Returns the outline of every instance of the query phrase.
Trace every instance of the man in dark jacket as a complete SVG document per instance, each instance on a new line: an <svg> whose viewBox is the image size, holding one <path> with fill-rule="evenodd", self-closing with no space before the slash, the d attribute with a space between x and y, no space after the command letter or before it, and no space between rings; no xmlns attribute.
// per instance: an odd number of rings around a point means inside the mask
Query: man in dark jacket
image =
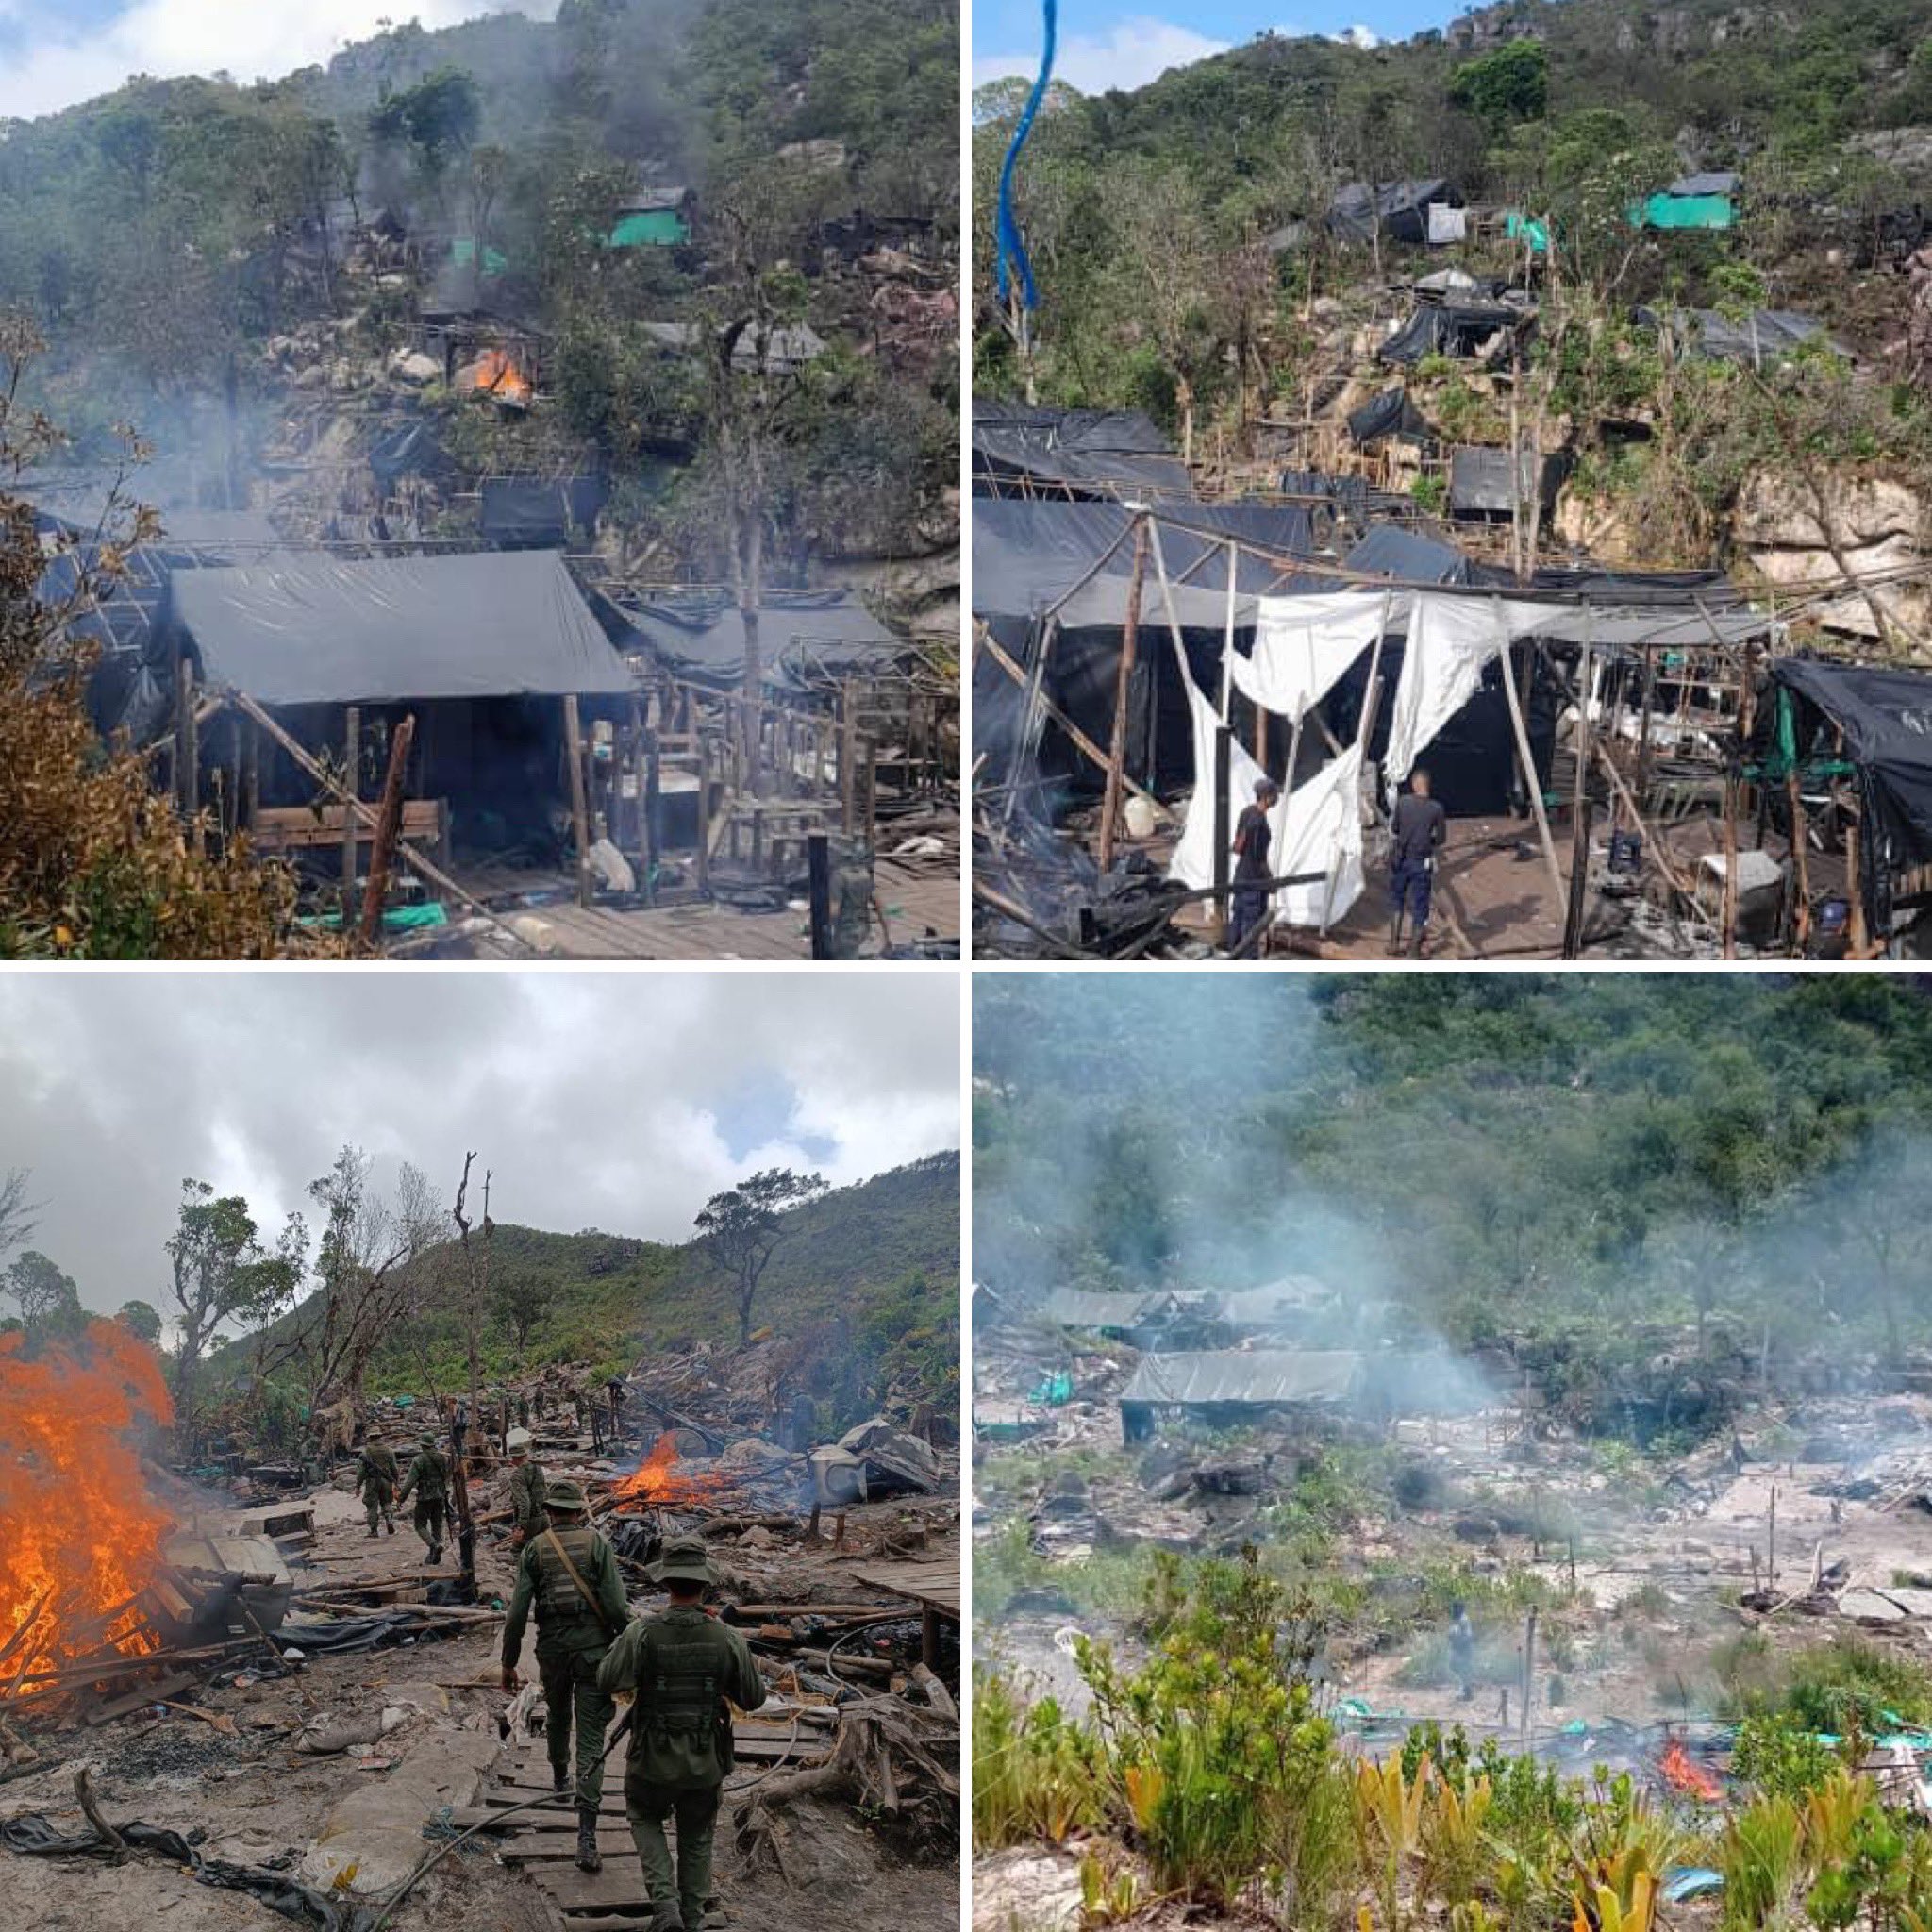
<svg viewBox="0 0 1932 1932"><path fill-rule="evenodd" d="M1279 798L1279 788L1265 775L1255 783L1254 802L1241 813L1232 848L1236 860L1226 941L1229 954L1241 953L1245 939L1267 917L1270 843L1273 837L1268 816Z"/></svg>
<svg viewBox="0 0 1932 1932"><path fill-rule="evenodd" d="M576 1737L575 1791L578 1824L577 1867L591 1873L602 1869L595 1833L603 1788L605 1736L615 1707L600 1682L600 1669L610 1646L629 1622L628 1607L613 1554L607 1541L581 1521L587 1505L581 1486L571 1479L551 1480L546 1494L547 1527L524 1547L504 1631L501 1683L508 1691L518 1689L516 1663L532 1607L537 1618L537 1658L546 1704L545 1735L554 1790L560 1793L571 1785L570 1742L574 1719Z"/></svg>
<svg viewBox="0 0 1932 1932"><path fill-rule="evenodd" d="M396 1532L393 1511L398 1474L394 1452L380 1441L367 1440L358 1447L357 1491L366 1504L369 1536L378 1537L378 1515L391 1536Z"/></svg>
<svg viewBox="0 0 1932 1932"><path fill-rule="evenodd" d="M1403 923L1407 912L1411 922L1410 955L1421 958L1425 945L1436 857L1446 839L1446 811L1431 795L1429 773L1419 767L1410 774L1410 791L1398 797L1391 819L1391 884L1392 902L1391 957L1401 954Z"/></svg>
<svg viewBox="0 0 1932 1932"><path fill-rule="evenodd" d="M664 1612L635 1622L612 1646L598 1674L607 1694L631 1690L635 1696L625 1784L626 1811L653 1909L652 1932L700 1932L709 1890L713 1835L724 1780L734 1764L730 1705L748 1712L764 1703L765 1690L748 1647L738 1632L708 1616L702 1607L705 1589L715 1580L700 1537L672 1539L648 1574L665 1585L671 1601ZM675 1869L663 1826L675 1815L677 1835Z"/></svg>

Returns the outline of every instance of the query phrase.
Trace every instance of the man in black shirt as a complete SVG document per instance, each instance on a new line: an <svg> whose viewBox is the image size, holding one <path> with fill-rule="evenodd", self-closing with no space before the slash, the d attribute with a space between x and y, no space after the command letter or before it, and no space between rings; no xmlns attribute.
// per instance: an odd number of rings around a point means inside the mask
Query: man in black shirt
<svg viewBox="0 0 1932 1932"><path fill-rule="evenodd" d="M1267 815L1279 798L1279 788L1265 775L1255 783L1255 802L1241 812L1232 850L1237 859L1226 938L1228 953L1240 954L1244 940L1267 915L1270 845L1272 834Z"/></svg>
<svg viewBox="0 0 1932 1932"><path fill-rule="evenodd" d="M1391 880L1393 908L1391 945L1391 957L1402 953L1402 924L1406 911L1411 918L1410 954L1420 958L1424 951L1436 855L1446 839L1446 811L1431 795L1428 772L1418 767L1411 774L1409 791L1397 799L1391 821Z"/></svg>

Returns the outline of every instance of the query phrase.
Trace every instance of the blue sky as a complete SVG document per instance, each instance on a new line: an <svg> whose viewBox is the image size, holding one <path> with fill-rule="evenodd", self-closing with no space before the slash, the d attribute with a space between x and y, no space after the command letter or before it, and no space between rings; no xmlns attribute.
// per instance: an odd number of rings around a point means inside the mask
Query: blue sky
<svg viewBox="0 0 1932 1932"><path fill-rule="evenodd" d="M514 10L548 17L557 0L0 0L0 119L51 112L111 91L136 72L166 77L225 70L240 80L276 77L306 65L324 62L345 42L370 38L381 21L419 20L426 27L443 26L486 12Z"/></svg>
<svg viewBox="0 0 1932 1932"><path fill-rule="evenodd" d="M1291 34L1338 33L1362 26L1384 39L1402 39L1424 29L1443 26L1464 8L1455 0L1347 0L1334 14L1301 9L1296 0L1280 0L1276 6L1241 4L1241 0L1200 0L1185 7L1155 0L1147 6L1108 4L1108 0L1060 0L1058 75L1085 92L1142 85L1168 68L1206 57L1270 30ZM1042 31L1039 0L975 0L974 10L974 78L975 83L1036 70Z"/></svg>

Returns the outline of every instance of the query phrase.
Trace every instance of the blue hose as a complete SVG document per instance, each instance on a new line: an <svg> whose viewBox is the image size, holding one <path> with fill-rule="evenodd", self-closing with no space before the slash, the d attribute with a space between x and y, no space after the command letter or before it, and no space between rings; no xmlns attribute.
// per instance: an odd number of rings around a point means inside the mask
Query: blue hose
<svg viewBox="0 0 1932 1932"><path fill-rule="evenodd" d="M997 291L1002 303L1008 299L1013 275L1017 276L1023 307L1029 312L1037 307L1037 292L1030 263L1013 208L1013 184L1018 159L1050 85L1056 49L1058 0L1043 0L1044 42L1041 66L1005 156L1000 177L995 227Z"/></svg>

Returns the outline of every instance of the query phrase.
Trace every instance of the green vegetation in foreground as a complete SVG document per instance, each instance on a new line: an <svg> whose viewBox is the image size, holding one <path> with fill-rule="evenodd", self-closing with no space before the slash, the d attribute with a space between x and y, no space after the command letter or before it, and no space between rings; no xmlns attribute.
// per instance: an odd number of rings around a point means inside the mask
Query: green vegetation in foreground
<svg viewBox="0 0 1932 1932"><path fill-rule="evenodd" d="M1792 1782L1760 1752L1761 1780L1721 1807L1658 1803L1623 1774L1577 1780L1438 1726L1417 1733L1404 1752L1378 1764L1345 1757L1309 1684L1308 1606L1251 1562L1159 1558L1142 1609L1147 1660L1127 1670L1106 1645L1079 1639L1075 1656L1092 1707L1076 1720L1049 1699L1032 1703L998 1671L975 1672L973 1827L975 1851L1079 1840L1085 1927L1116 1922L1160 1895L1218 1910L1258 1907L1302 1932L1404 1932L1446 1920L1455 1932L1652 1932L1663 1874L1680 1864L1708 1865L1723 1874L1722 1932L1783 1925L1932 1932L1932 1837L1916 1819L1884 1808L1874 1785L1836 1761ZM1857 1646L1836 1646L1824 1664L1808 1656L1762 1674L1761 1693L1789 1724L1803 1722L1820 1684L1924 1707L1932 1676Z"/></svg>

